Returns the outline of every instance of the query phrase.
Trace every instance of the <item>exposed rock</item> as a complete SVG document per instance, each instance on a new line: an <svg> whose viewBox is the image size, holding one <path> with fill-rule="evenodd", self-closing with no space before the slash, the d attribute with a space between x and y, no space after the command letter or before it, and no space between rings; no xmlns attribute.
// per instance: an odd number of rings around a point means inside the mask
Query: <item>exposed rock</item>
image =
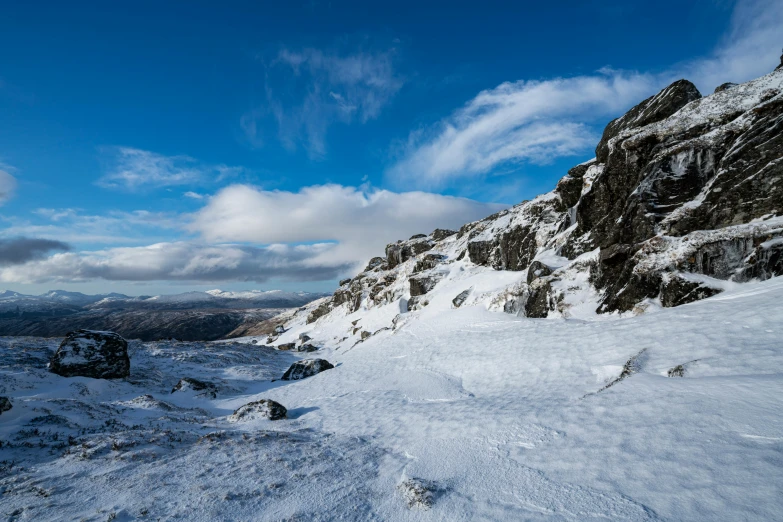
<svg viewBox="0 0 783 522"><path fill-rule="evenodd" d="M727 82L718 86L714 91L714 93L722 92L723 91L728 90L737 86L737 83Z"/></svg>
<svg viewBox="0 0 783 522"><path fill-rule="evenodd" d="M528 290L529 294L524 306L524 313L526 317L535 318L546 318L550 312L556 308L556 301L552 293L551 278L538 278L533 281Z"/></svg>
<svg viewBox="0 0 783 522"><path fill-rule="evenodd" d="M367 266L364 270L364 272L368 272L378 267L383 267L386 263L386 259L382 257L373 257L369 262Z"/></svg>
<svg viewBox="0 0 783 522"><path fill-rule="evenodd" d="M647 349L645 348L632 357L624 364L623 369L618 377L610 382L598 391L603 391L638 372L642 370L642 363Z"/></svg>
<svg viewBox="0 0 783 522"><path fill-rule="evenodd" d="M282 380L298 380L313 376L323 371L334 368L332 364L325 360L321 359L305 359L294 363L285 373L282 378Z"/></svg>
<svg viewBox="0 0 783 522"><path fill-rule="evenodd" d="M304 333L300 333L298 337L299 341L303 343L306 343L312 339L308 334Z"/></svg>
<svg viewBox="0 0 783 522"><path fill-rule="evenodd" d="M438 254L425 254L415 265L412 273L416 273L431 269L433 268L445 260L446 258L445 256Z"/></svg>
<svg viewBox="0 0 783 522"><path fill-rule="evenodd" d="M439 489L434 482L416 478L409 478L398 484L398 489L402 495L406 504L409 509L419 509L428 510L433 506Z"/></svg>
<svg viewBox="0 0 783 522"><path fill-rule="evenodd" d="M410 290L410 295L413 297L423 295L427 293L434 288L439 280L439 278L433 275L428 276L420 275L409 278Z"/></svg>
<svg viewBox="0 0 783 522"><path fill-rule="evenodd" d="M287 351L294 350L296 347L296 343L292 342L293 343L284 343L277 345L277 349L281 351Z"/></svg>
<svg viewBox="0 0 783 522"><path fill-rule="evenodd" d="M351 278L347 278L347 279L340 280L338 286L342 287L350 283L351 282Z"/></svg>
<svg viewBox="0 0 783 522"><path fill-rule="evenodd" d="M610 151L610 140L619 135L623 130L641 127L667 118L689 103L700 98L701 94L693 84L686 80L678 80L657 94L645 100L634 107L621 117L611 121L604 130L602 137L596 149L596 158L599 163L605 163Z"/></svg>
<svg viewBox="0 0 783 522"><path fill-rule="evenodd" d="M12 409L12 404L8 397L0 396L0 414L1 414Z"/></svg>
<svg viewBox="0 0 783 522"><path fill-rule="evenodd" d="M468 289L461 292L452 300L452 304L455 308L459 308L467 299L471 291L472 290Z"/></svg>
<svg viewBox="0 0 783 522"><path fill-rule="evenodd" d="M416 256L421 253L428 251L432 248L432 243L425 237L406 242L397 242L386 246L386 260L389 269L393 268Z"/></svg>
<svg viewBox="0 0 783 522"><path fill-rule="evenodd" d="M684 377L685 373L685 369L683 365L677 365L667 371L667 376L670 377Z"/></svg>
<svg viewBox="0 0 783 522"><path fill-rule="evenodd" d="M261 418L275 421L287 418L287 409L277 402L267 399L262 399L244 405L234 411L234 413L228 417L229 422L250 421Z"/></svg>
<svg viewBox="0 0 783 522"><path fill-rule="evenodd" d="M316 346L308 343L309 344L304 344L299 346L296 350L296 351L300 352L304 352L308 353L316 351L320 348Z"/></svg>
<svg viewBox="0 0 783 522"><path fill-rule="evenodd" d="M413 240L422 238L426 238L428 236L425 234L415 234L409 238L409 240Z"/></svg>
<svg viewBox="0 0 783 522"><path fill-rule="evenodd" d="M284 326L282 325L277 325L274 330L274 334L279 335L283 334L286 331Z"/></svg>
<svg viewBox="0 0 783 522"><path fill-rule="evenodd" d="M477 265L488 266L489 264L491 255L494 248L492 242L484 240L480 241L472 241L468 243L467 248L468 255L470 260Z"/></svg>
<svg viewBox="0 0 783 522"><path fill-rule="evenodd" d="M197 396L204 396L212 399L216 398L218 389L214 384L196 379L192 378L182 378L174 387L171 393L180 392L186 392L190 391L195 392Z"/></svg>
<svg viewBox="0 0 783 522"><path fill-rule="evenodd" d="M435 229L429 236L435 241L441 241L446 238L457 234L457 231L450 230L446 229Z"/></svg>
<svg viewBox="0 0 783 522"><path fill-rule="evenodd" d="M663 279L660 298L661 304L665 307L673 307L703 299L721 293L721 289L710 287L700 282L689 281L678 275L674 274L668 274Z"/></svg>
<svg viewBox="0 0 783 522"><path fill-rule="evenodd" d="M553 270L548 266L539 261L534 261L528 266L527 283L530 284L536 279L547 276L552 274Z"/></svg>
<svg viewBox="0 0 783 522"><path fill-rule="evenodd" d="M331 304L328 300L320 305L308 315L306 322L309 324L314 322L321 317L329 313L332 309L330 305Z"/></svg>
<svg viewBox="0 0 783 522"><path fill-rule="evenodd" d="M372 333L368 331L364 330L365 331L361 331L360 338L363 340L365 340L371 337L372 335Z"/></svg>
<svg viewBox="0 0 783 522"><path fill-rule="evenodd" d="M130 361L128 356L126 340L116 333L85 330L80 330L68 334L62 342L50 361L49 368L51 372L66 377L82 376L86 377L110 379L127 377L130 372Z"/></svg>

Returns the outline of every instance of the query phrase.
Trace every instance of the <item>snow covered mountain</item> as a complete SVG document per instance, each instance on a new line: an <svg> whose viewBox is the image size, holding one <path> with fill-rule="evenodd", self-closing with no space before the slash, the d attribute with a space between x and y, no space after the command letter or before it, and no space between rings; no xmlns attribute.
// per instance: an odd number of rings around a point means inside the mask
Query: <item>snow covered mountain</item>
<svg viewBox="0 0 783 522"><path fill-rule="evenodd" d="M583 317L607 313L638 314L655 307L671 307L698 300L752 279L765 279L783 273L783 67L742 85L724 85L705 98L686 80L677 81L608 125L596 149L596 158L571 169L551 192L454 231L437 230L388 245L384 256L373 258L365 270L352 279L344 281L332 297L314 303L290 316L290 324L316 323L316 327L349 314L360 317L391 304L401 315L427 306L434 289L452 288L455 306L480 304L488 308L536 318ZM471 277L491 270L491 287L473 285ZM380 328L391 328L393 315Z"/></svg>
<svg viewBox="0 0 783 522"><path fill-rule="evenodd" d="M8 291L0 294L0 335L62 336L70 331L81 328L115 331L129 338L148 340L171 338L186 340L211 340L223 338L238 328L244 328L274 316L287 309L301 306L324 295L319 294L273 291L225 292L218 290L206 292L190 292L171 295L131 297L115 293L95 295L55 290L37 296L25 295Z"/></svg>

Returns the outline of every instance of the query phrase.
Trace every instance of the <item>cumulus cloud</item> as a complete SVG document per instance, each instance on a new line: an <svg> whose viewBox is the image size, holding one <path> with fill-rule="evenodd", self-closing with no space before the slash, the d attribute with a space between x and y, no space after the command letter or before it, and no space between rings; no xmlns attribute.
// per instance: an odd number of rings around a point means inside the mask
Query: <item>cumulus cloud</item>
<svg viewBox="0 0 783 522"><path fill-rule="evenodd" d="M264 248L238 245L208 245L185 242L171 242L139 247L125 247L86 252L68 252L53 255L47 258L9 266L0 266L0 281L17 283L78 282L99 279L114 281L177 281L200 282L242 281L263 283L271 278L282 278L300 281L333 279L348 267L337 264L314 266L306 261L335 246L327 244L293 246L287 245L271 245Z"/></svg>
<svg viewBox="0 0 783 522"><path fill-rule="evenodd" d="M12 168L4 164L0 163L0 206L12 197L17 184L15 177L10 174Z"/></svg>
<svg viewBox="0 0 783 522"><path fill-rule="evenodd" d="M502 205L481 203L472 200L422 192L408 192L400 193L335 185L327 185L306 187L297 192L267 191L244 185L236 185L227 188L215 195L203 209L194 215L191 230L198 232L208 241L223 241L265 243L289 243L334 241L335 247L319 253L308 261L312 266L342 264L349 264L355 267L373 256L382 254L386 244L397 239L406 238L415 233L426 233L436 228L456 228L467 222L484 217L502 208Z"/></svg>
<svg viewBox="0 0 783 522"><path fill-rule="evenodd" d="M282 49L268 67L264 89L265 103L244 114L239 123L249 141L256 146L263 144L263 125L270 117L277 125L279 139L285 147L292 150L302 145L312 157L322 157L326 152L326 135L329 127L336 122L349 123L356 121L363 123L376 118L404 83L394 70L393 64L394 52L363 52L352 54L332 53L310 48L300 50Z"/></svg>
<svg viewBox="0 0 783 522"><path fill-rule="evenodd" d="M481 218L500 209L501 205L479 203L471 200L421 192L399 193L334 185L305 187L298 192L268 191L245 185L233 185L212 196L201 210L191 216L186 228L202 237L200 241L162 242L147 246L109 248L96 251L68 252L55 254L47 258L0 268L0 281L17 283L76 282L98 279L122 281L154 281L161 280L203 282L238 281L264 282L270 279L287 279L301 281L330 280L354 271L371 257L383 253L386 243L437 228L456 228L469 221ZM124 216L139 226L148 220L157 221L154 215L134 213ZM42 209L42 213L52 218L68 213Z"/></svg>
<svg viewBox="0 0 783 522"><path fill-rule="evenodd" d="M187 155L167 156L153 152L129 147L114 147L108 149L108 169L104 176L98 180L97 185L107 188L118 188L132 190L204 183L211 181L219 181L236 175L245 169L237 167L231 167L222 164L214 165L205 164Z"/></svg>
<svg viewBox="0 0 783 522"><path fill-rule="evenodd" d="M706 95L724 81L742 82L769 72L777 65L780 51L780 33L783 26L783 3L772 0L738 2L733 14L731 29L711 56L676 65L664 72L651 74L605 68L591 75L535 81L508 82L480 93L452 115L428 129L411 133L401 158L387 170L387 177L395 183L428 187L441 187L462 178L484 175L496 169L523 163L544 163L559 157L585 153L595 146L600 130L595 124L602 124L678 78L690 78Z"/></svg>
<svg viewBox="0 0 783 522"><path fill-rule="evenodd" d="M0 266L19 265L34 260L43 258L49 252L53 250L59 250L66 251L70 250L70 246L60 241L35 238L19 237L9 239L0 239Z"/></svg>

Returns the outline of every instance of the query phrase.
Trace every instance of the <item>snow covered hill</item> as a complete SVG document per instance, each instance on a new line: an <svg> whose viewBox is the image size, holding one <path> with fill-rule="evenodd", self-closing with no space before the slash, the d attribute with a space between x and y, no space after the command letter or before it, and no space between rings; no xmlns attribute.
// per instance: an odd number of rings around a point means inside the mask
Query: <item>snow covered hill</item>
<svg viewBox="0 0 783 522"><path fill-rule="evenodd" d="M337 367L300 381L279 381L288 365L304 355L246 343L130 343L131 373L129 379L109 381L53 375L45 368L56 342L31 338L0 338L0 395L9 397L11 409L0 413L0 507L12 520L450 520L776 520L783 517L783 466L783 345L783 277L736 286L703 301L633 317L599 316L596 321L533 319L489 311L483 306L452 307L449 292L435 292L429 306L357 344L352 341L325 345L313 355L328 360ZM232 421L230 414L241 405L266 397L287 407L289 419ZM280 336L282 341L296 340L301 332L329 338L348 329L357 315L348 314L338 321L298 326ZM217 396L172 390L183 376L215 384ZM357 326L371 330L396 312L389 303L362 317ZM487 270L451 284L469 283L479 292L492 287L495 272Z"/></svg>

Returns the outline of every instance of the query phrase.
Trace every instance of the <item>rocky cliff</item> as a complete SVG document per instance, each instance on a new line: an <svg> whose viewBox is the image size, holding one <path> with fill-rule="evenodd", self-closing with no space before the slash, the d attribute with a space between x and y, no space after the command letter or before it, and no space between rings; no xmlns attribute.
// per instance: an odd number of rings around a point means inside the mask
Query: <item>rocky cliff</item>
<svg viewBox="0 0 783 522"><path fill-rule="evenodd" d="M596 148L596 158L571 168L551 192L453 231L439 230L388 245L384 256L373 258L359 275L343 282L333 296L315 302L289 316L288 321L314 323L336 313L349 314L399 302L401 314L427 306L429 292L456 271L490 270L523 273L494 294L472 295L470 288L455 296L454 307L483 302L486 306L530 317L570 316L575 309L589 307L596 313L640 313L651 306L671 307L714 295L729 285L783 274L783 69L779 68L767 75L740 85L724 84L705 97L687 80L677 81L608 124Z"/></svg>

